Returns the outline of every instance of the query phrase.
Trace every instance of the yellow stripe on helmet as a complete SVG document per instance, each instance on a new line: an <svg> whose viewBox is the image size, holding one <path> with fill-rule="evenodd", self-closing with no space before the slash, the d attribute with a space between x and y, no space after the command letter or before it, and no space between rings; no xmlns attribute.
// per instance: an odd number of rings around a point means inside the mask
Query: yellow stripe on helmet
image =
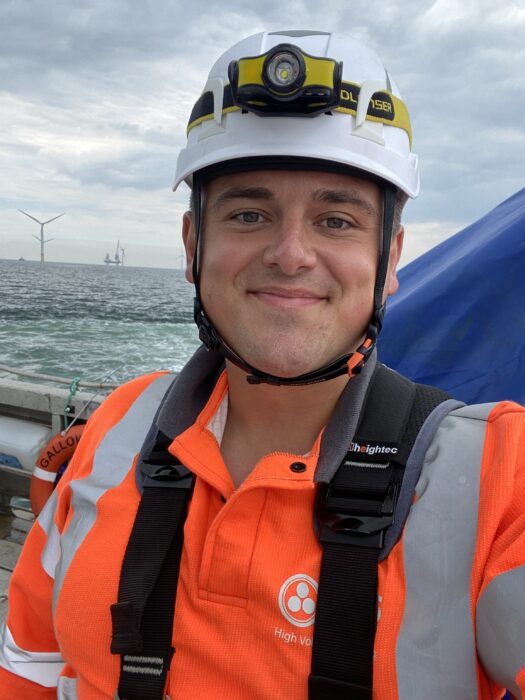
<svg viewBox="0 0 525 700"><path fill-rule="evenodd" d="M385 89L374 94L371 98L366 119L372 121L382 123L387 126L392 126L404 130L408 135L410 146L412 146L412 132L410 119L407 107L401 99ZM341 91L339 105L332 109L338 112L355 116L357 111L357 101L359 86L344 82ZM200 124L214 118L213 111L206 114L199 115L188 124L187 133ZM222 115L241 110L239 106L231 105L222 109ZM225 88L225 96L231 92L228 84ZM252 75L250 71L244 73L245 79Z"/></svg>

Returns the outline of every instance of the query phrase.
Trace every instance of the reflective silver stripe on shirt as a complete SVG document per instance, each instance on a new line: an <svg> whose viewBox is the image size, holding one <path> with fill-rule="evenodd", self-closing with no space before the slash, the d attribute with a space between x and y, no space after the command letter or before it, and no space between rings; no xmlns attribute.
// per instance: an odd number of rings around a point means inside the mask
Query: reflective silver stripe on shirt
<svg viewBox="0 0 525 700"><path fill-rule="evenodd" d="M417 501L411 508L404 531L404 559L406 594L404 614L396 646L398 690L400 700L420 700L424 697L445 700L477 700L476 654L470 596L471 571L476 542L480 481L480 470L486 427L486 418L494 405L465 406L453 411L442 421L427 452L420 477L416 487Z"/></svg>
<svg viewBox="0 0 525 700"><path fill-rule="evenodd" d="M58 597L66 574L76 552L95 523L97 502L108 490L117 486L125 479L151 425L161 401L168 387L173 380L173 375L166 374L153 381L137 398L122 418L106 433L94 455L92 472L85 478L70 481L72 515L71 522L61 538L61 558L56 567L55 584L53 592L53 612L55 612Z"/></svg>
<svg viewBox="0 0 525 700"><path fill-rule="evenodd" d="M54 490L45 505L38 517L37 522L46 535L46 542L42 551L41 558L41 563L44 570L53 580L55 576L55 569L60 557L60 535L54 519L57 501L57 492Z"/></svg>
<svg viewBox="0 0 525 700"><path fill-rule="evenodd" d="M483 593L478 603L476 613L477 647L480 659L488 675L499 684L509 689L518 700L522 700L523 696L516 682L516 677L525 665L525 614L524 610L525 590L525 566L521 566L498 576L492 580Z"/></svg>
<svg viewBox="0 0 525 700"><path fill-rule="evenodd" d="M70 678L63 676L58 679L57 694L57 700L78 700L77 687L77 680L74 678Z"/></svg>
<svg viewBox="0 0 525 700"><path fill-rule="evenodd" d="M57 501L57 492L55 488L51 494L39 515L37 521L44 532L48 535L54 525L54 518Z"/></svg>
<svg viewBox="0 0 525 700"><path fill-rule="evenodd" d="M55 575L55 569L60 559L61 550L60 539L60 534L54 522L53 523L41 556L41 561L43 568L48 575L49 576L54 579Z"/></svg>
<svg viewBox="0 0 525 700"><path fill-rule="evenodd" d="M23 649L17 645L8 627L5 623L0 628L0 666L17 676L31 681L45 687L51 688L56 686L59 675L64 665L60 653L54 652L33 652Z"/></svg>

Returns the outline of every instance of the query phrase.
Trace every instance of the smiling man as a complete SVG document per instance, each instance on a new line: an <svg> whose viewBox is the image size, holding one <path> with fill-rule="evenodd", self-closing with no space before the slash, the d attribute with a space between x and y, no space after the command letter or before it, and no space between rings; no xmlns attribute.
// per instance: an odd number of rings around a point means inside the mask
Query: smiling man
<svg viewBox="0 0 525 700"><path fill-rule="evenodd" d="M372 313L373 292L379 255L382 209L380 189L377 184L346 175L317 172L291 172L283 171L258 171L220 177L212 181L206 194L205 226L203 254L203 304L221 335L250 364L272 374L287 377L303 374L336 360L361 344ZM401 248L401 233L397 232L391 251L392 261L387 294L395 291L395 267ZM193 259L195 233L191 216L187 215L185 222L189 255Z"/></svg>
<svg viewBox="0 0 525 700"><path fill-rule="evenodd" d="M248 364L267 374L280 377L283 385L298 375L304 375L330 365L362 345L373 310L373 295L379 256L382 213L381 189L376 183L340 173L280 170L244 172L215 177L205 189L200 290L202 305L224 343ZM229 408L220 448L234 482L238 486L265 454L284 451L301 454L309 452L349 379L346 371L328 383L311 383L277 390L246 383L246 369L228 361ZM403 231L399 228L391 244L384 296L397 290L396 265L400 255ZM184 219L184 236L189 258L188 279L194 282L193 264L197 242L193 215L190 211ZM288 417L286 421L275 423L276 406Z"/></svg>
<svg viewBox="0 0 525 700"><path fill-rule="evenodd" d="M408 112L392 78L373 52L347 37L319 32L293 31L254 35L238 43L217 61L189 119L187 144L178 157L175 188L184 180L193 193L183 224L188 280L195 285L194 315L203 345L176 378L166 372L139 378L113 393L89 422L72 462L30 534L11 583L9 612L0 655L0 699L241 700L349 700L486 700L500 698L507 687L517 699L525 697L525 410L511 403L467 407L432 387L418 386L378 363L375 348L387 298L398 289L396 270L403 244L402 207L420 188Z"/></svg>

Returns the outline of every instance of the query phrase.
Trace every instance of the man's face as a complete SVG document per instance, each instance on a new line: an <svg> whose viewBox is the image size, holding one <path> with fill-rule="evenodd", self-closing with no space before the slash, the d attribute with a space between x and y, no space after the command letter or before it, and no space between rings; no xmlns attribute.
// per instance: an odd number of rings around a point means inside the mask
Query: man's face
<svg viewBox="0 0 525 700"><path fill-rule="evenodd" d="M362 341L373 310L373 292L378 261L382 208L381 192L375 183L345 175L320 172L254 171L218 177L206 186L203 231L203 251L200 276L202 302L208 316L227 343L246 361L259 370L279 376L290 377L312 371L356 349ZM402 231L394 238L384 295L397 290L396 265L401 251ZM187 278L192 282L191 265L195 248L195 238L191 216L186 214L183 232L188 260Z"/></svg>

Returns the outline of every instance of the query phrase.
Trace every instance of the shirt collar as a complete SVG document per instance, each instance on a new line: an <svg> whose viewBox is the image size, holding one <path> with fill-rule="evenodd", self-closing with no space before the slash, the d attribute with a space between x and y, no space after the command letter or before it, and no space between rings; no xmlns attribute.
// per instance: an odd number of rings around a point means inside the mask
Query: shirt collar
<svg viewBox="0 0 525 700"><path fill-rule="evenodd" d="M190 427L194 423L206 404L221 373L224 369L224 361L221 355L209 352L202 346L195 353L173 382L165 398L156 418L157 427L172 440ZM317 482L329 482L345 456L355 433L369 383L377 363L377 352L375 348L359 375L348 382L339 399L323 434L319 458L315 478Z"/></svg>

